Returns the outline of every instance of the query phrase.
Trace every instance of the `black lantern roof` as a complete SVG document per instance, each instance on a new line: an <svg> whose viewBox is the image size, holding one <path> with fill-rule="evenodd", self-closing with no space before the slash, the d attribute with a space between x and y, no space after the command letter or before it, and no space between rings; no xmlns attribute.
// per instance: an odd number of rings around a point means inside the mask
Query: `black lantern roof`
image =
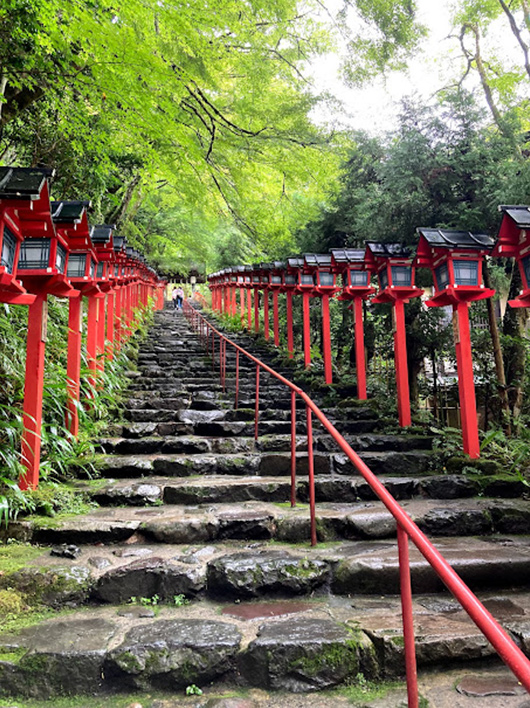
<svg viewBox="0 0 530 708"><path fill-rule="evenodd" d="M71 224L80 223L83 217L84 212L90 207L91 202L87 200L82 200L78 201L51 201L51 213L53 221L58 224Z"/></svg>
<svg viewBox="0 0 530 708"><path fill-rule="evenodd" d="M238 273L244 273L246 270L246 266L242 265L238 265L240 266L235 266L233 270Z"/></svg>
<svg viewBox="0 0 530 708"><path fill-rule="evenodd" d="M117 252L121 251L125 246L125 237L121 236L114 235L113 240L114 246L114 250Z"/></svg>
<svg viewBox="0 0 530 708"><path fill-rule="evenodd" d="M269 271L273 269L273 264L268 262L265 262L260 264L260 269L262 270Z"/></svg>
<svg viewBox="0 0 530 708"><path fill-rule="evenodd" d="M98 225L91 228L91 240L95 243L104 244L108 243L111 237L113 231L115 227L114 225ZM115 240L124 237L115 236Z"/></svg>
<svg viewBox="0 0 530 708"><path fill-rule="evenodd" d="M302 257L292 257L287 259L287 264L289 268L303 268L305 264L304 262L304 258Z"/></svg>
<svg viewBox="0 0 530 708"><path fill-rule="evenodd" d="M491 249L495 242L494 238L486 234L475 234L467 231L434 229L419 227L416 230L419 235L424 237L431 248L446 248L450 249L457 248L461 248L478 250ZM530 217L530 212L527 216Z"/></svg>
<svg viewBox="0 0 530 708"><path fill-rule="evenodd" d="M253 270L253 266L251 265L245 265L244 267L244 271L247 273L251 273Z"/></svg>
<svg viewBox="0 0 530 708"><path fill-rule="evenodd" d="M409 259L413 254L413 249L410 247L400 243L384 243L367 241L366 245L372 253L373 255L386 258L398 258Z"/></svg>
<svg viewBox="0 0 530 708"><path fill-rule="evenodd" d="M336 263L343 264L358 263L356 264L364 263L365 249L332 249L331 252L332 256Z"/></svg>
<svg viewBox="0 0 530 708"><path fill-rule="evenodd" d="M0 167L0 199L16 199L33 200L39 197L45 181L53 176L55 171L49 168L22 168Z"/></svg>
<svg viewBox="0 0 530 708"><path fill-rule="evenodd" d="M320 267L331 267L331 254L304 254L305 263L307 266Z"/></svg>
<svg viewBox="0 0 530 708"><path fill-rule="evenodd" d="M286 266L285 262L283 261L273 261L271 265L272 265L272 269L277 270L284 270Z"/></svg>
<svg viewBox="0 0 530 708"><path fill-rule="evenodd" d="M520 229L530 229L530 207L523 205L500 205L498 209L508 215Z"/></svg>

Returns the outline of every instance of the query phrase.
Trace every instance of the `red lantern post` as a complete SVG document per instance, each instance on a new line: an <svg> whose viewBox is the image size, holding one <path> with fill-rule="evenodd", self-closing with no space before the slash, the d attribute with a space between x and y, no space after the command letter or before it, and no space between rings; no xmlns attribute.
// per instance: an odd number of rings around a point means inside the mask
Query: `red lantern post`
<svg viewBox="0 0 530 708"><path fill-rule="evenodd" d="M408 375L404 306L411 298L418 297L424 292L420 289L415 287L414 282L415 271L410 249L400 244L390 243L367 242L367 248L365 258L368 268L373 270L377 273L379 282L379 294L373 299L373 303L388 303L392 305L394 339L394 348L399 426L404 427L411 425L410 399Z"/></svg>
<svg viewBox="0 0 530 708"><path fill-rule="evenodd" d="M52 216L57 232L68 242L69 252L67 271L67 278L76 291L75 295L69 299L69 307L67 357L67 385L66 426L74 438L78 436L79 426L80 382L82 331L82 295L88 296L100 292L95 283L96 256L90 236L90 231L87 218L87 210L90 205L88 201L52 202Z"/></svg>
<svg viewBox="0 0 530 708"><path fill-rule="evenodd" d="M497 238L497 242L492 252L492 256L508 258L514 257L518 264L523 288L515 299L508 301L509 306L516 308L530 307L530 207L522 205L507 206L502 204L499 208L503 215L500 228Z"/></svg>
<svg viewBox="0 0 530 708"><path fill-rule="evenodd" d="M0 200L2 212L8 216L8 223L24 240L19 245L19 258L16 275L22 282L24 288L35 297L29 307L25 381L22 447L22 462L26 469L19 482L21 489L38 487L40 461L44 364L47 323L47 298L50 294L61 297L70 296L73 291L65 276L69 248L63 237L56 233L51 215L48 181L53 174L51 170L27 168L0 168Z"/></svg>
<svg viewBox="0 0 530 708"><path fill-rule="evenodd" d="M293 268L288 262L293 259L288 259L286 269L283 273L282 284L282 292L285 292L286 296L286 309L287 331L287 347L289 355L289 358L293 358L294 354L293 312L293 295L296 291L297 277L297 271L296 267Z"/></svg>
<svg viewBox="0 0 530 708"><path fill-rule="evenodd" d="M314 281L313 274L306 267L305 262L303 257L288 258L288 269L297 273L297 283L295 292L302 294L303 326L303 338L304 360L305 368L309 368L311 364L310 314L310 299L312 295L314 286Z"/></svg>
<svg viewBox="0 0 530 708"><path fill-rule="evenodd" d="M306 271L307 270L313 274L314 286L312 294L321 297L322 317L322 338L325 381L328 385L332 383L332 364L331 341L330 318L329 302L338 289L335 284L335 274L332 265L332 258L331 254L305 254L304 258Z"/></svg>
<svg viewBox="0 0 530 708"><path fill-rule="evenodd" d="M357 396L359 400L367 400L364 334L363 301L376 291L370 284L371 274L365 264L365 249L332 249L332 260L334 269L342 276L343 290L337 299L342 300L353 301L351 307L353 311L357 383Z"/></svg>
<svg viewBox="0 0 530 708"><path fill-rule="evenodd" d="M273 298L273 323L274 343L276 347L279 347L280 342L279 331L279 302L278 300L280 292L282 292L283 280L283 272L285 268L285 264L280 261L275 261L270 265L272 266L269 278L269 289L271 290Z"/></svg>
<svg viewBox="0 0 530 708"><path fill-rule="evenodd" d="M113 357L114 341L114 308L115 294L113 276L115 257L113 238L114 225L98 225L91 229L90 236L95 248L98 261L95 280L100 291L107 296L100 300L98 316L99 325L98 332L98 351L105 353L105 358L110 361Z"/></svg>
<svg viewBox="0 0 530 708"><path fill-rule="evenodd" d="M432 229L419 227L417 231L420 237L416 259L417 265L428 267L432 270L435 293L425 304L430 307L453 306L453 326L457 364L462 433L464 452L472 458L479 458L480 451L469 321L469 302L490 298L496 291L484 287L482 280L482 260L491 250L494 244L493 238L485 234L475 234L464 231Z"/></svg>

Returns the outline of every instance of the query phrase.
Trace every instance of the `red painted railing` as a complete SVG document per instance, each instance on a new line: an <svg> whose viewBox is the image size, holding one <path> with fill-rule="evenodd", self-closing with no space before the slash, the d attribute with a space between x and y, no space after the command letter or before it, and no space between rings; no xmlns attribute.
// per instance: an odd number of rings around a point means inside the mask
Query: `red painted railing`
<svg viewBox="0 0 530 708"><path fill-rule="evenodd" d="M409 548L409 538L439 577L525 688L530 694L530 662L522 652L435 547L352 448L319 408L304 391L232 341L216 329L201 313L185 302L183 312L211 355L214 369L218 357L222 389L226 391L226 349L228 344L236 353L235 409L238 405L239 389L239 361L241 354L256 365L255 420L255 438L258 439L259 415L260 370L267 372L291 390L291 506L296 506L296 396L300 397L305 404L307 427L311 544L317 544L315 501L312 416L316 417L396 520L401 598L408 699L408 708L418 708L419 703L413 619Z"/></svg>

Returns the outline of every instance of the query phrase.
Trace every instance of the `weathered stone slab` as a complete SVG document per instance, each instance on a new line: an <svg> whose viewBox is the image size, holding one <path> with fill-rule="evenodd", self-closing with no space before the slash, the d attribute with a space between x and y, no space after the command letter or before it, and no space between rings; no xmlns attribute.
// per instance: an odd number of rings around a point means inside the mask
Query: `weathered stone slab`
<svg viewBox="0 0 530 708"><path fill-rule="evenodd" d="M88 598L93 584L90 571L87 567L80 565L70 565L72 566L29 567L10 573L0 575L0 588L10 588L15 589L24 594L31 603L36 604L40 603L52 607L76 606L84 603Z"/></svg>
<svg viewBox="0 0 530 708"><path fill-rule="evenodd" d="M330 620L294 618L290 620L264 624L260 627L258 638L251 642L247 650L240 658L240 668L243 675L251 684L267 689L300 692L319 690L337 685L355 677L360 670L361 638L344 627Z"/></svg>
<svg viewBox="0 0 530 708"><path fill-rule="evenodd" d="M225 556L208 563L207 578L208 592L213 595L241 598L259 597L272 594L285 595L307 594L318 588L325 586L329 579L330 569L326 562L293 556L281 551L258 551L254 552L243 552Z"/></svg>
<svg viewBox="0 0 530 708"><path fill-rule="evenodd" d="M95 599L110 603L120 603L128 601L132 597L146 597L150 598L157 595L161 601L170 600L176 595L183 594L189 597L193 597L204 587L206 573L204 568L200 565L187 565L155 558L140 559L126 565L117 568L113 568L100 577L92 594Z"/></svg>
<svg viewBox="0 0 530 708"><path fill-rule="evenodd" d="M139 688L155 687L160 688L184 688L191 684L200 685L218 678L230 672L235 666L237 654L242 636L234 625L208 620L187 619L189 620L163 620L152 622L146 626L135 627L128 632L122 644L110 653L105 669L106 676L116 685Z"/></svg>
<svg viewBox="0 0 530 708"><path fill-rule="evenodd" d="M16 695L31 698L46 699L58 695L95 694L106 689L103 669L107 648L116 628L115 623L99 618L92 619L75 619L60 621L50 621L22 631L15 637L0 637L0 645L4 646L7 638L10 652L16 648L29 650L16 663L0 662L0 695Z"/></svg>

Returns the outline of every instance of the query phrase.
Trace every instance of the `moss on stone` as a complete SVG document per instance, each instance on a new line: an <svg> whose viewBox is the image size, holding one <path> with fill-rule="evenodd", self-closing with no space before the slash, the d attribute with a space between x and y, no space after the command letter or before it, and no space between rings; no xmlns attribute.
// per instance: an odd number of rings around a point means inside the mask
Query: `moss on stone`
<svg viewBox="0 0 530 708"><path fill-rule="evenodd" d="M21 569L29 564L36 558L46 553L49 553L49 548L33 546L28 543L11 542L6 544L0 544L0 574L3 575L11 573Z"/></svg>
<svg viewBox="0 0 530 708"><path fill-rule="evenodd" d="M346 669L348 674L356 673L358 669L358 644L353 640L347 640L343 643L335 643L328 646L321 646L316 653L299 657L291 662L290 668L294 671L302 673L309 678L316 678L320 674L327 671L340 669L342 666Z"/></svg>

